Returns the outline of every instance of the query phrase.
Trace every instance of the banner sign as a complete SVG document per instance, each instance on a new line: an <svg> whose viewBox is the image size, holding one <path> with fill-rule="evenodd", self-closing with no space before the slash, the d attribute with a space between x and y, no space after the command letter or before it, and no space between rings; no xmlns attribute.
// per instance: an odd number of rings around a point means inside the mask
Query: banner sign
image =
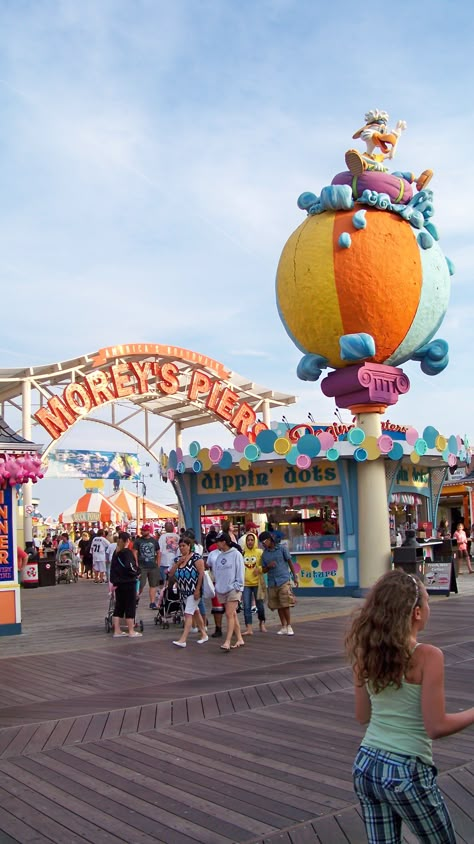
<svg viewBox="0 0 474 844"><path fill-rule="evenodd" d="M0 582L5 582L14 581L13 531L12 491L12 487L10 486L4 489L0 489Z"/></svg>
<svg viewBox="0 0 474 844"><path fill-rule="evenodd" d="M141 469L139 459L137 454L117 452L79 450L57 450L50 453L47 458L48 478L78 478L83 479L90 478L139 480Z"/></svg>

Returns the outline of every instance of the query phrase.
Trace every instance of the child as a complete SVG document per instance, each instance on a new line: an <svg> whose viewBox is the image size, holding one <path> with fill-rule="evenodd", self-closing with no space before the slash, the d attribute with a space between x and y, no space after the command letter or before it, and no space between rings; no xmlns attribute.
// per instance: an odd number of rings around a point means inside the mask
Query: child
<svg viewBox="0 0 474 844"><path fill-rule="evenodd" d="M400 570L393 570L382 576L373 587L363 606L356 615L346 638L347 651L353 666L355 689L355 715L360 723L368 726L353 766L354 788L361 804L369 844L400 844L402 820L420 840L436 844L455 844L455 835L452 823L436 780L436 771L432 758L432 739L450 735L460 731L474 723L474 707L452 715L445 712L444 683L444 657L439 649L431 645L417 642L417 634L426 627L430 613L427 591L419 579Z"/></svg>

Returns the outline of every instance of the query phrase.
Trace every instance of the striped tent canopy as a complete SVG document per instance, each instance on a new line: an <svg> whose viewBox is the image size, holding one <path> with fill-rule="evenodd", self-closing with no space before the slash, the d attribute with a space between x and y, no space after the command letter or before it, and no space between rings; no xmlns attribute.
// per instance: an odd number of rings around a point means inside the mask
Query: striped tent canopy
<svg viewBox="0 0 474 844"><path fill-rule="evenodd" d="M124 519L124 514L120 507L115 504L99 492L89 492L82 496L59 515L58 521L63 524L102 522L101 523L107 522L115 524L120 524Z"/></svg>
<svg viewBox="0 0 474 844"><path fill-rule="evenodd" d="M122 489L108 498L108 500L125 513L128 519L132 520L136 518L138 508L139 518L153 521L159 519L178 519L178 512L175 508L155 502L149 499L138 496L134 493Z"/></svg>

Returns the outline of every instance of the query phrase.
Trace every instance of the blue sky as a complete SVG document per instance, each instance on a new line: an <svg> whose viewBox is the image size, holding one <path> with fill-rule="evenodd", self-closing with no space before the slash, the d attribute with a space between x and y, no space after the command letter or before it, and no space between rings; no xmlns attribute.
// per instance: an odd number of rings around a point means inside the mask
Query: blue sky
<svg viewBox="0 0 474 844"><path fill-rule="evenodd" d="M300 410L291 409L290 418L333 419L334 407L317 386L298 381L295 372L300 355L287 336L276 314L274 276L284 242L305 217L295 204L301 191L319 192L344 165L344 152L368 108L387 109L393 125L401 118L409 125L397 149L396 168L416 171L434 168L435 219L444 251L456 265L449 311L439 334L450 342L451 364L436 378L425 377L414 362L404 365L413 389L390 414L391 420L474 436L471 364L471 277L474 261L471 208L474 183L472 160L473 9L447 2L400 2L385 7L341 2L324 4L310 0L73 0L0 0L0 273L4 319L0 348L0 367L26 366L68 359L115 343L147 341L183 345L221 360L227 367L265 386L301 396ZM107 447L101 426L80 425L62 441L62 447ZM38 488L43 510L58 512L67 487L44 481ZM114 444L135 451L131 441ZM170 498L156 486L155 496Z"/></svg>

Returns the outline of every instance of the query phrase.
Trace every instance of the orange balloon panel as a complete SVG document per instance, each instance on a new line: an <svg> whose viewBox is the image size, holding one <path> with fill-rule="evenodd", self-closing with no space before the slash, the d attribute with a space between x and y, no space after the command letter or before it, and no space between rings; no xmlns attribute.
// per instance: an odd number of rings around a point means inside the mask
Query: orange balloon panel
<svg viewBox="0 0 474 844"><path fill-rule="evenodd" d="M372 335L376 342L375 361L380 363L388 358L404 339L415 317L420 299L422 283L422 269L419 249L411 227L397 215L371 210L366 213L367 225L366 229L354 230L352 223L353 212L344 212L337 214L334 223L333 238L335 276L338 299L345 334L364 332ZM346 231L351 234L351 247L347 249L338 245L339 236Z"/></svg>

